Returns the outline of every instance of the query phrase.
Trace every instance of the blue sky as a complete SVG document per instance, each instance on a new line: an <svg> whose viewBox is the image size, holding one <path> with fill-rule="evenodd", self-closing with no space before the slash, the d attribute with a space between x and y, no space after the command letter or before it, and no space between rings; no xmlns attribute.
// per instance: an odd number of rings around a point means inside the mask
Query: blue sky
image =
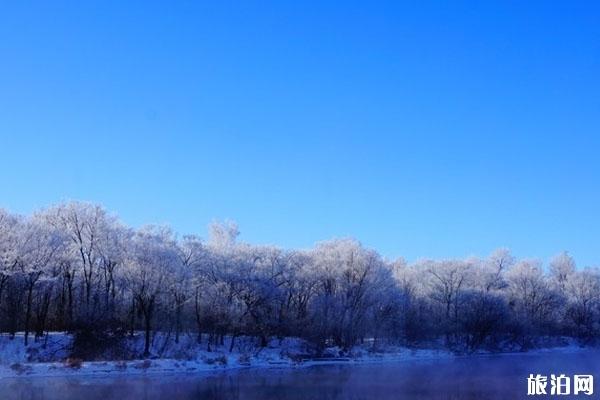
<svg viewBox="0 0 600 400"><path fill-rule="evenodd" d="M389 257L457 257L488 254L495 247L508 246L518 255L546 259L564 249L571 251L581 265L600 265L600 27L599 2L346 2L212 2L60 2L6 2L0 9L0 206L23 214L68 198L100 202L130 224L169 223L180 232L206 233L206 225L213 219L231 218L239 222L243 240L305 248L322 239L352 235Z"/></svg>

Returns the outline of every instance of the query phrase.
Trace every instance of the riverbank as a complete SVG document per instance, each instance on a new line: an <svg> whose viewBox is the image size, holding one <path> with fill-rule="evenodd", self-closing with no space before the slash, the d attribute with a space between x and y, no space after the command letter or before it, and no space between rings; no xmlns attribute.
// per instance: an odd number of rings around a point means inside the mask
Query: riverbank
<svg viewBox="0 0 600 400"><path fill-rule="evenodd" d="M252 338L237 338L233 351L229 352L229 344L225 343L220 346L212 346L210 352L206 344L196 342L195 338L185 336L176 344L169 338L157 337L153 344L153 356L146 359L140 359L89 361L69 357L72 341L71 336L63 333L51 333L44 339L32 342L26 347L23 343L23 338L18 335L13 339L0 335L0 378L70 376L99 376L189 374L250 368L300 368L326 364L352 364L385 363L464 357L445 349L410 348L399 346L379 346L375 351L371 343L355 347L351 352L343 352L336 348L330 348L325 351L323 356L317 357L311 355L305 342L299 339L290 338L272 340L267 347L260 348ZM571 341L565 341L559 346L532 350L525 354L537 354L550 351L568 353L586 351ZM127 343L130 351L137 351L141 341L135 338ZM467 357L487 355L493 353L482 351Z"/></svg>

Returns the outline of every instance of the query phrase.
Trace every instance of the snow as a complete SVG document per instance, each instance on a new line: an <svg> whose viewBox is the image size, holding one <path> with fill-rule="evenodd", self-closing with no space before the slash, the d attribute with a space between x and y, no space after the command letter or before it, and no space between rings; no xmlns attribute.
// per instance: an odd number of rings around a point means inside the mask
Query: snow
<svg viewBox="0 0 600 400"><path fill-rule="evenodd" d="M24 346L22 333L12 339L6 335L0 335L0 378L11 378L21 376L106 376L150 374L188 374L248 368L299 368L327 364L354 364L398 362L459 357L449 351L441 349L418 349L399 346L387 346L375 352L371 343L355 347L351 352L345 353L334 347L326 349L323 357L318 359L310 357L307 344L299 339L290 338L271 340L267 347L261 349L254 338L237 338L233 351L229 352L230 339L226 338L224 345L207 349L206 343L197 344L194 337L183 336L178 344L168 337L162 338L158 334L153 343L153 357L146 359L95 361L72 360L68 358L72 337L64 333L50 333L47 337ZM141 334L130 340L128 344L133 351L139 351L143 343ZM583 350L572 343L562 347L550 351L575 352ZM550 350L541 349L531 352L533 354Z"/></svg>

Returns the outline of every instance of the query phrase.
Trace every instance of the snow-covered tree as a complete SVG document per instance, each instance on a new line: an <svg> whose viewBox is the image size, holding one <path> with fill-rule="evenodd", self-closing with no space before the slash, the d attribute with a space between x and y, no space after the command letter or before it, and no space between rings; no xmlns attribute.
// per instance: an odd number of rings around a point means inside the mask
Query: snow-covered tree
<svg viewBox="0 0 600 400"><path fill-rule="evenodd" d="M148 356L150 352L151 337L156 310L161 300L160 296L168 292L169 288L167 284L179 261L178 254L172 232L168 228L153 226L148 226L137 231L133 236L126 266L124 270L125 278L132 295L135 306L143 318L143 326L145 334L144 355Z"/></svg>
<svg viewBox="0 0 600 400"><path fill-rule="evenodd" d="M576 267L574 259L570 256L568 252L564 251L553 258L550 263L550 271L551 277L559 289L560 291L564 293L566 286L571 276L575 273Z"/></svg>
<svg viewBox="0 0 600 400"><path fill-rule="evenodd" d="M568 302L565 315L568 326L573 330L575 335L586 341L592 341L597 337L600 332L600 271L597 269L586 269L571 273L568 280L565 284L565 290Z"/></svg>
<svg viewBox="0 0 600 400"><path fill-rule="evenodd" d="M17 264L18 272L24 283L24 288L26 299L25 304L24 337L25 343L27 346L30 329L34 291L40 282L54 280L56 276L52 268L56 256L64 245L63 236L51 227L45 223L39 215L36 215L26 222L21 232L21 236L19 244Z"/></svg>
<svg viewBox="0 0 600 400"><path fill-rule="evenodd" d="M369 337L375 347L384 340L414 343L445 338L447 345L458 350L492 349L503 341L525 346L533 344L539 335L570 335L587 342L600 340L600 273L595 269L578 269L573 258L566 251L553 258L547 267L537 260L518 260L506 249L498 249L486 258L473 257L451 260L423 260L410 264L401 258L391 263L354 239L337 239L318 243L315 247L301 250L255 245L238 241L239 229L234 222L212 223L207 242L194 235L177 236L170 228L152 226L136 230L126 226L99 205L69 201L23 217L0 209L0 330L13 335L24 330L26 343L33 331L36 340L50 330L64 330L86 338L118 337L127 331L134 337L139 330L144 332L144 355L150 355L153 333L159 331L176 342L185 334L193 334L210 349L227 341L232 350L241 336L251 336L264 346L274 337L296 336L304 338L321 349L332 344L347 349Z"/></svg>
<svg viewBox="0 0 600 400"><path fill-rule="evenodd" d="M521 322L527 331L534 330L527 333L539 333L545 331L550 328L558 312L557 308L560 304L560 299L557 293L551 286L548 279L544 274L542 264L539 260L522 260L516 264L507 274L509 285L509 295L510 303L515 313L517 320Z"/></svg>
<svg viewBox="0 0 600 400"><path fill-rule="evenodd" d="M11 214L4 209L0 209L0 308L2 305L3 291L10 277L17 271L18 253L21 239L19 236L23 230L22 221L20 217Z"/></svg>

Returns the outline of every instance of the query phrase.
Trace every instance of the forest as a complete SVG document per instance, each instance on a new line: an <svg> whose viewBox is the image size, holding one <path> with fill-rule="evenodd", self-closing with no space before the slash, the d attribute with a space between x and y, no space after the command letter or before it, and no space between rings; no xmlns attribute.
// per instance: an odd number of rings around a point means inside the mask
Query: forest
<svg viewBox="0 0 600 400"><path fill-rule="evenodd" d="M560 253L546 265L537 259L516 259L508 249L498 249L486 258L436 260L424 259L409 264L402 259L388 260L351 237L324 241L309 249L290 249L239 242L237 225L231 222L212 223L207 241L193 235L180 236L165 226L128 227L98 204L68 201L24 216L0 210L0 333L14 337L20 331L25 344L43 339L48 332L68 332L87 348L114 346L125 336L144 335L144 357L150 356L152 336L161 333L178 342L183 335L190 335L207 347L222 345L227 336L233 348L236 338L255 337L263 346L272 338L295 337L304 339L318 351L332 345L347 349L368 339L375 346L390 343L417 346L435 342L456 350L499 349L509 346L524 349L534 347L540 338L569 336L584 344L594 344L600 336L600 271L595 268L577 268L569 252Z"/></svg>

